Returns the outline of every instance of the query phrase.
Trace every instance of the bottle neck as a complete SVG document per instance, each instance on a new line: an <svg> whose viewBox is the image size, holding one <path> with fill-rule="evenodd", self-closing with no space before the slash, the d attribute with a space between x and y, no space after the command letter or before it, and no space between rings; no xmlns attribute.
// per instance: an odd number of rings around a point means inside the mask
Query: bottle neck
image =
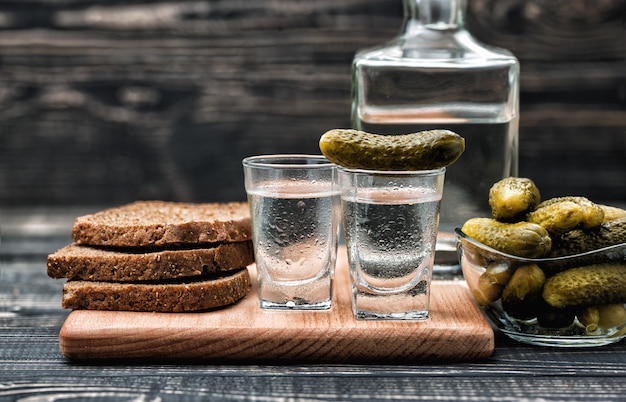
<svg viewBox="0 0 626 402"><path fill-rule="evenodd" d="M466 5L466 0L404 0L405 25L404 30L406 32L416 29L451 30L460 30L464 28L464 17Z"/></svg>

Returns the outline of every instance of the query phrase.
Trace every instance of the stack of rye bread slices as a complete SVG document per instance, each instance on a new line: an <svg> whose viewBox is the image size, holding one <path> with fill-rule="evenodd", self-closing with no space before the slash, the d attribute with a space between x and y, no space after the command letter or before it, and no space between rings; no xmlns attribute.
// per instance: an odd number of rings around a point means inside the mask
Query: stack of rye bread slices
<svg viewBox="0 0 626 402"><path fill-rule="evenodd" d="M67 278L63 290L62 307L68 309L167 312L186 312L208 310L233 304L248 294L251 288L250 276L247 268L254 260L250 214L247 203L234 202L228 203L196 204L155 201L140 201L76 218L72 230L73 243L48 256L47 271L51 278Z"/></svg>

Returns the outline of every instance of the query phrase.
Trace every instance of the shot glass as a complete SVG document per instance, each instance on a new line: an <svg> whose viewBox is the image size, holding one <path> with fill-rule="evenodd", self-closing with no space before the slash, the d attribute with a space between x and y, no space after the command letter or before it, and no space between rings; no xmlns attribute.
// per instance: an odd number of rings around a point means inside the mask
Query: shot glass
<svg viewBox="0 0 626 402"><path fill-rule="evenodd" d="M310 155L268 155L250 157L243 159L245 185L251 212L253 231L253 242L257 269L259 307L266 309L322 310L331 308L333 293L333 282L341 215L338 187L336 181L336 167L322 156Z"/></svg>
<svg viewBox="0 0 626 402"><path fill-rule="evenodd" d="M445 168L425 171L384 171L353 170L338 168L338 175L341 192L341 202L350 270L353 312L357 319L425 320L429 318L430 296L430 287L438 227L440 206L444 182Z"/></svg>

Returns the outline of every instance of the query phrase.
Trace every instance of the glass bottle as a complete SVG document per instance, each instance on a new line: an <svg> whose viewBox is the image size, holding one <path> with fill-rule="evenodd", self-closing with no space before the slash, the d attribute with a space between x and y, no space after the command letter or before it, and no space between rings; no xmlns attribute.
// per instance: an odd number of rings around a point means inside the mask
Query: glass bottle
<svg viewBox="0 0 626 402"><path fill-rule="evenodd" d="M490 216L488 193L492 184L504 177L517 175L518 161L519 64L516 58L506 50L488 47L476 40L464 27L466 0L404 0L405 18L402 32L387 44L375 48L359 51L355 56L352 67L352 128L380 134L401 134L436 128L453 130L466 139L466 149L463 155L447 169L440 218L439 235L437 243L435 273L450 270L459 271L453 230L471 217Z"/></svg>

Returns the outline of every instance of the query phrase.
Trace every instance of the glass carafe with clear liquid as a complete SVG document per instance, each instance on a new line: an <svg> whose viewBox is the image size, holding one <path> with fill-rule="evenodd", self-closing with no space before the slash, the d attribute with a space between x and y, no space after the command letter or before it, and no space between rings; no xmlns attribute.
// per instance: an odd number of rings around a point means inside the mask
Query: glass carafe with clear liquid
<svg viewBox="0 0 626 402"><path fill-rule="evenodd" d="M357 52L352 65L352 128L380 134L403 134L429 129L450 129L466 139L466 149L463 155L447 169L440 218L436 257L435 273L458 273L454 228L461 226L467 219L478 216L490 216L488 193L492 184L504 177L517 175L518 162L519 62L510 52L480 44L464 27L466 0L404 0L405 20L401 34L382 46Z"/></svg>

